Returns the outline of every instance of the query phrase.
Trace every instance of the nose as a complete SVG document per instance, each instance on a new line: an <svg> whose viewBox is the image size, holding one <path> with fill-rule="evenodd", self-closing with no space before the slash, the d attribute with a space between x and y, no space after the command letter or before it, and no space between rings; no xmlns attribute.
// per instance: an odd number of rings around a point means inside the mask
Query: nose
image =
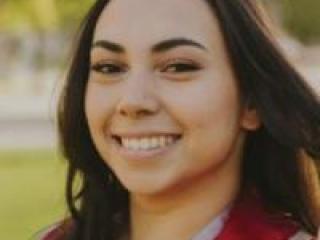
<svg viewBox="0 0 320 240"><path fill-rule="evenodd" d="M118 102L117 111L121 116L132 118L138 118L142 117L156 114L159 110L160 105L156 96L153 82L151 77L146 74L137 74L134 76L128 77L125 81L124 91L122 91L120 101Z"/></svg>

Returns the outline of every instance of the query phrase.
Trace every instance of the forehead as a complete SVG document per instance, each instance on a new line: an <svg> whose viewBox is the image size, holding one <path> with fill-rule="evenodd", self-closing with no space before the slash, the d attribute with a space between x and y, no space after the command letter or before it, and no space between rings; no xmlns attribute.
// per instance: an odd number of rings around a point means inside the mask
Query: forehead
<svg viewBox="0 0 320 240"><path fill-rule="evenodd" d="M164 39L183 37L188 37L210 47L210 45L221 37L216 18L207 4L205 0L111 0L102 13L97 23L95 31L94 40L107 39L121 44L127 47L140 48L147 47Z"/></svg>

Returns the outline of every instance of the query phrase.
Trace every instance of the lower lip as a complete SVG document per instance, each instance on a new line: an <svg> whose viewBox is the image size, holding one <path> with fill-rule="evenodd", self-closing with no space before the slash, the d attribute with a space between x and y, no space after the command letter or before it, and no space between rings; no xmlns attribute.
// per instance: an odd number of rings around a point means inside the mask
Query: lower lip
<svg viewBox="0 0 320 240"><path fill-rule="evenodd" d="M176 146L176 144L182 139L180 138L174 142L164 147L152 149L150 150L133 150L126 148L121 145L114 139L112 139L113 145L114 145L117 152L121 157L130 161L139 161L155 159L157 157L159 157L169 152L172 148Z"/></svg>

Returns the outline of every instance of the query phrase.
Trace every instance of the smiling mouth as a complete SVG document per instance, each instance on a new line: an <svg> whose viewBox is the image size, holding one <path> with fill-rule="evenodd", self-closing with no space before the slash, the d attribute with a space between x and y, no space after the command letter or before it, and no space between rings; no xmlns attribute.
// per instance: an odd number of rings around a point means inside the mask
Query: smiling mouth
<svg viewBox="0 0 320 240"><path fill-rule="evenodd" d="M169 146L173 145L179 140L182 138L182 134L162 134L164 135L160 135L141 137L124 137L116 135L112 135L112 139L122 148L132 151L148 151L160 149L169 147Z"/></svg>

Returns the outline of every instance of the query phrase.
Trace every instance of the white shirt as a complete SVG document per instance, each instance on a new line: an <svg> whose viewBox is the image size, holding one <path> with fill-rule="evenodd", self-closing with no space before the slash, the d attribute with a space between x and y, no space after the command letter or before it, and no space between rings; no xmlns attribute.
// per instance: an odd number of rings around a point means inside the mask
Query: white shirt
<svg viewBox="0 0 320 240"><path fill-rule="evenodd" d="M201 231L191 238L191 240L211 240L216 238L222 230L225 224L225 222L228 217L230 211L230 207L229 207L225 209L220 213L220 214L209 222Z"/></svg>

